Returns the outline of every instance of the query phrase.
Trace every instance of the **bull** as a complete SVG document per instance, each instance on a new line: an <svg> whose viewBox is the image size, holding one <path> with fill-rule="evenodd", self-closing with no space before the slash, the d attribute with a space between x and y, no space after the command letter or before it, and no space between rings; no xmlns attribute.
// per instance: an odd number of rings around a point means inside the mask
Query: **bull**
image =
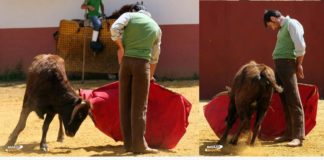
<svg viewBox="0 0 324 160"><path fill-rule="evenodd" d="M48 147L46 143L46 137L49 126L55 115L58 114L60 123L57 141L62 142L64 138L63 126L64 126L66 136L73 137L88 114L90 106L89 102L83 100L72 88L68 80L65 69L64 60L60 57L56 55L47 54L43 54L35 57L28 71L26 89L24 96L22 108L18 123L13 131L10 135L6 144L5 147L9 148L14 146L19 135L24 129L26 125L26 121L29 115L34 110L40 119L45 119L42 128L42 136L40 144L40 150L47 152L48 151Z"/></svg>
<svg viewBox="0 0 324 160"><path fill-rule="evenodd" d="M256 111L256 120L254 125L252 138L249 144L253 145L258 134L260 129L260 127L267 110L269 107L272 97L274 90L280 93L284 90L276 83L275 76L273 70L269 67L263 64L258 64L252 61L247 64L241 67L235 76L233 81L232 88L228 88L228 92L230 97L230 100L227 118L226 117L227 126L221 138L218 142L218 144L223 144L226 142L229 131L232 127L238 117L240 121L238 129L232 138L230 142L231 144L236 145L239 137L243 129L249 129L252 114Z"/></svg>

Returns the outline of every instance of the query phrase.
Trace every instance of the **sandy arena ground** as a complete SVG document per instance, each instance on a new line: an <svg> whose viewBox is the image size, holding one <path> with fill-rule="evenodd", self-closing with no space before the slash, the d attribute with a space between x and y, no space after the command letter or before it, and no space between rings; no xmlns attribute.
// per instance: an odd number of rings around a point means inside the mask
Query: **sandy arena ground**
<svg viewBox="0 0 324 160"><path fill-rule="evenodd" d="M193 105L189 118L190 123L187 132L174 149L168 150L162 150L157 154L148 154L143 156L198 156L199 154L203 156L324 156L324 117L319 115L324 115L324 100L319 101L317 117L317 125L306 138L303 147L295 148L286 147L285 143L279 144L272 144L271 142L257 141L254 147L246 145L246 137L241 138L238 146L226 146L222 151L205 152L206 146L215 144L218 139L209 126L203 115L203 106L208 102L199 102L198 97L198 81L168 81L159 83L165 86L171 90L184 95ZM1 147L0 151L0 156L135 156L129 153L125 154L121 142L116 142L99 131L94 125L90 118L85 119L78 132L74 138L66 137L63 143L56 142L56 138L58 130L58 118L54 118L49 130L47 138L48 144L50 150L47 154L39 151L39 144L41 136L41 127L44 121L37 117L35 113L31 113L27 121L27 125L25 129L20 135L16 144L21 144L25 147L19 152L6 152ZM9 135L17 123L21 109L22 101L25 89L25 83L0 83L0 137L0 147L5 144ZM74 88L95 88L110 82L106 81L89 81L82 85L78 82L73 82Z"/></svg>
<svg viewBox="0 0 324 160"><path fill-rule="evenodd" d="M214 133L206 120L201 124L201 128L199 136L200 150L199 148L200 155L209 156L324 156L324 100L320 100L318 104L317 119L317 123L314 129L307 135L302 147L293 148L285 146L286 143L282 143L274 144L268 141L259 141L258 139L253 147L246 144L248 137L247 135L241 135L238 145L236 146L229 145L224 147L222 150L209 152L205 152L206 146L214 145L216 141L220 140L218 139ZM203 106L207 104L207 102L201 102L199 107L200 111L199 112L200 116L203 116ZM230 138L228 136L228 141Z"/></svg>
<svg viewBox="0 0 324 160"><path fill-rule="evenodd" d="M129 153L125 154L123 150L122 142L116 142L112 139L104 134L96 128L90 118L86 119L81 126L75 137L72 138L65 136L64 143L56 142L58 130L58 118L55 117L49 129L47 136L47 140L50 151L48 153L44 153L39 150L39 144L41 136L43 120L39 119L33 111L28 118L26 128L18 137L17 144L22 144L24 147L20 152L5 152L1 147L0 152L0 156L135 156ZM175 148L170 150L162 150L157 154L148 154L144 156L199 156L199 132L198 128L205 122L203 117L199 108L198 91L198 81L166 81L159 84L185 96L193 105L189 118L189 126L186 133ZM23 81L22 83L0 83L0 90L0 147L4 146L10 133L11 133L18 121L26 85ZM73 82L74 88L96 88L110 82L106 81L88 81L81 86L80 82Z"/></svg>

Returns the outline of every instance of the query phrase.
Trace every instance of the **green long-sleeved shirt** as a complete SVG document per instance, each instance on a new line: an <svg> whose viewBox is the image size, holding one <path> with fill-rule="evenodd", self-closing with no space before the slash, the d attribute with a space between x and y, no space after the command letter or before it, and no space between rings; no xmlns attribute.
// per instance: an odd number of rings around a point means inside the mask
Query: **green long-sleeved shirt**
<svg viewBox="0 0 324 160"><path fill-rule="evenodd" d="M162 33L160 28L156 22L151 18L149 13L142 10L138 12L131 12L125 13L118 18L114 23L111 28L111 35L114 42L117 38L121 38L125 49L125 53L124 56L131 57L140 58L149 60L151 64L157 63L160 52L161 37Z"/></svg>
<svg viewBox="0 0 324 160"><path fill-rule="evenodd" d="M306 45L303 37L304 31L302 26L298 21L287 16L288 17L285 17L281 24L281 28L280 29L277 36L277 40L275 48L273 52L273 59L296 59L296 57L302 56L306 53L305 52Z"/></svg>

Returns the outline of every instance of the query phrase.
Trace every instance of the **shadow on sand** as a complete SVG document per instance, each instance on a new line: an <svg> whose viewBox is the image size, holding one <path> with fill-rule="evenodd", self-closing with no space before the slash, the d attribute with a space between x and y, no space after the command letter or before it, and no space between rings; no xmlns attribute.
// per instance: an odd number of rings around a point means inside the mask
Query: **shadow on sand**
<svg viewBox="0 0 324 160"><path fill-rule="evenodd" d="M14 81L12 82L0 82L0 87L5 87L20 88L25 88L25 85L23 85L27 82L23 81L19 81L15 82Z"/></svg>
<svg viewBox="0 0 324 160"><path fill-rule="evenodd" d="M37 154L42 154L44 155L48 153L52 155L67 154L71 152L71 150L62 151L58 152L51 152L51 148L49 146L50 151L48 152L41 151L39 148L39 142L31 142L33 143L25 144L18 144L23 146L23 148L21 150L17 151L11 151L7 152L3 149L6 147L2 146L3 150L0 151L4 152L14 155L19 155L19 153L22 153L27 154L27 155L32 153Z"/></svg>
<svg viewBox="0 0 324 160"><path fill-rule="evenodd" d="M206 151L207 146L211 146L216 145L216 141L205 139L206 140L202 140L202 145L200 145L199 150L200 155L209 156L242 156L243 154L242 155L243 151L245 154L246 150L250 150L254 147L257 146L261 146L265 147L274 148L282 147L286 146L286 143L276 143L270 140L266 141L258 141L260 142L254 145L251 145L244 141L238 142L238 145L234 145L228 144L224 145L222 149L209 151ZM257 156L258 154L254 155Z"/></svg>

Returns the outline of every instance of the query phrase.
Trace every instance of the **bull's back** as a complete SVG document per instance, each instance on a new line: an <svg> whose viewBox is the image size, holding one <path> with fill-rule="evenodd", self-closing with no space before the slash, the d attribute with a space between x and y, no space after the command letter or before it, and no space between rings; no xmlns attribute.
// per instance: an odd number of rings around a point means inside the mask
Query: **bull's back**
<svg viewBox="0 0 324 160"><path fill-rule="evenodd" d="M27 78L26 90L24 100L25 105L32 108L48 104L39 104L42 103L46 103L52 101L50 95L55 93L57 89L62 81L67 81L64 65L64 60L60 57L56 55L48 54L42 54L35 57L32 63L29 68Z"/></svg>
<svg viewBox="0 0 324 160"><path fill-rule="evenodd" d="M50 75L50 72L53 71L60 70L65 71L64 66L64 60L60 57L56 55L48 54L42 54L35 57L30 67L29 68L29 74L46 74Z"/></svg>
<svg viewBox="0 0 324 160"><path fill-rule="evenodd" d="M45 84L53 84L60 81L64 79L67 79L65 71L64 60L60 57L56 55L48 54L42 54L35 57L30 67L29 68L27 80L27 87L40 88L38 87L34 87L34 85L32 84L38 85L42 85L43 88L47 88Z"/></svg>
<svg viewBox="0 0 324 160"><path fill-rule="evenodd" d="M258 66L260 65L253 61L251 61L251 62L241 67L239 71L236 73L232 87L233 98L235 98L235 103L243 105L243 106L248 105L254 102L257 96L258 97L259 96L262 86L260 82L262 81L260 73L261 73L262 67Z"/></svg>

